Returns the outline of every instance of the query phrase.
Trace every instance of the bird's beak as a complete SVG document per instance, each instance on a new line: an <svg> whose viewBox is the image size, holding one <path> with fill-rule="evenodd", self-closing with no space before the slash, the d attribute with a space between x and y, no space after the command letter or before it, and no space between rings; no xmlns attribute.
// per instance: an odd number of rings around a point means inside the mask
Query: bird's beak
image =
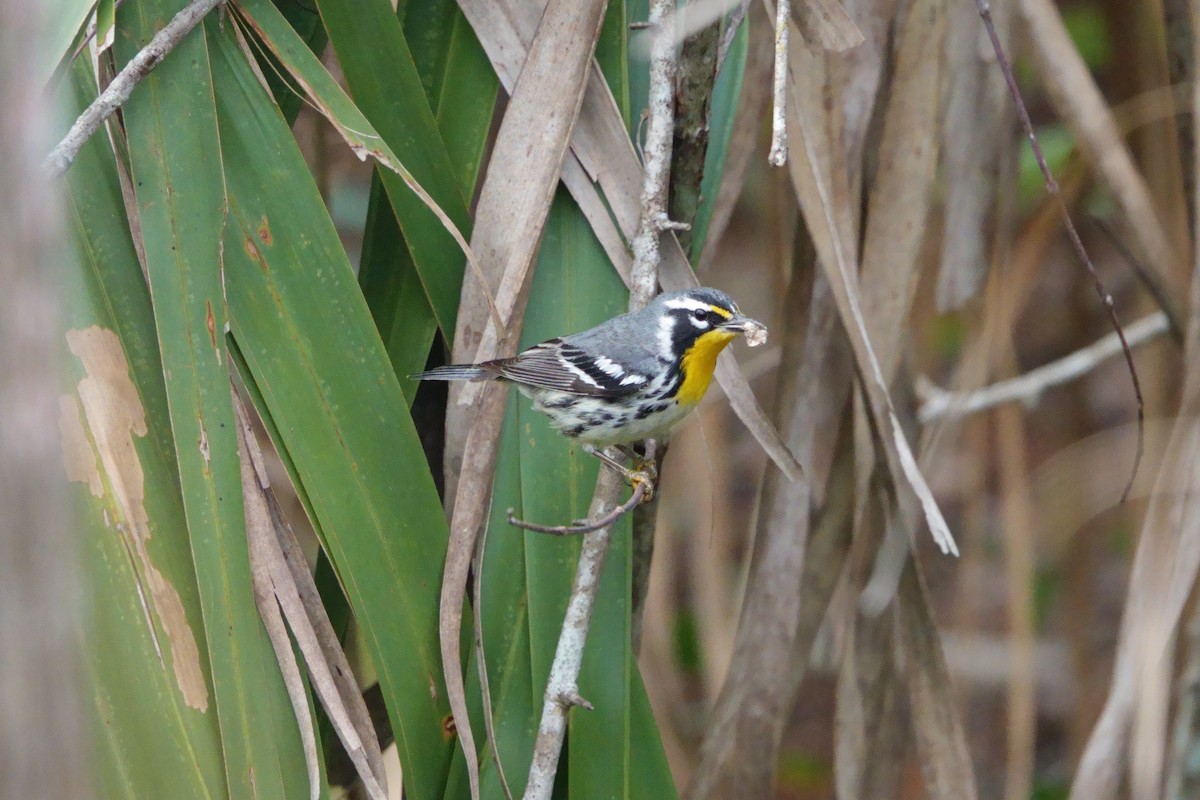
<svg viewBox="0 0 1200 800"><path fill-rule="evenodd" d="M768 332L766 326L756 320L735 312L731 318L720 323L718 327L725 330L734 331L745 334L747 342L753 348L766 342Z"/></svg>

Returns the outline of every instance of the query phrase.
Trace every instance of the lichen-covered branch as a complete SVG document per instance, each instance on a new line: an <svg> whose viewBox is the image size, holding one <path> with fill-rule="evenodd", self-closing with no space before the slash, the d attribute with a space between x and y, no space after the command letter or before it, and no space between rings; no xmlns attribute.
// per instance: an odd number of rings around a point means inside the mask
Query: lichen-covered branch
<svg viewBox="0 0 1200 800"><path fill-rule="evenodd" d="M133 90L213 8L226 0L194 0L174 16L117 75L109 85L75 121L68 132L43 162L43 168L52 177L59 177L70 167L81 148L103 123L110 116L129 99Z"/></svg>
<svg viewBox="0 0 1200 800"><path fill-rule="evenodd" d="M645 159L639 230L632 244L634 259L631 272L630 310L640 309L649 303L657 291L659 265L661 260L660 237L664 231L676 228L669 220L666 209L670 172L674 119L673 98L676 57L669 22L674 5L670 0L652 0L648 19L654 36L651 52L649 91L649 117L644 147ZM611 526L585 534L564 623L549 676L524 800L547 800L551 795L571 706L590 707L578 692L577 681L592 611L611 536ZM588 518L599 518L614 507L623 482L614 470L602 469ZM647 457L653 459L654 443L647 442Z"/></svg>

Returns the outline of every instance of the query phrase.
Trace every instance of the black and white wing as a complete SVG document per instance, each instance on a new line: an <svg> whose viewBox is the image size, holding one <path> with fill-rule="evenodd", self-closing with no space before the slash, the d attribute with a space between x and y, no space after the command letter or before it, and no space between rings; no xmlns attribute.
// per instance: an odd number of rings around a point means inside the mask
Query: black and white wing
<svg viewBox="0 0 1200 800"><path fill-rule="evenodd" d="M646 376L628 370L607 357L595 355L577 346L556 338L532 347L513 358L486 362L481 367L511 381L522 384L576 394L605 397L621 397L637 391L647 380Z"/></svg>

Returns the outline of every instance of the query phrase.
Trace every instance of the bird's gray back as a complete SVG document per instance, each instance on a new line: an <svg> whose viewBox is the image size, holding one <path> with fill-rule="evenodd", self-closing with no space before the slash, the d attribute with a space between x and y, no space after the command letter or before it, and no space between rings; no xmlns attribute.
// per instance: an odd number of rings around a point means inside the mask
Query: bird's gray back
<svg viewBox="0 0 1200 800"><path fill-rule="evenodd" d="M629 371L650 374L656 372L659 358L656 339L646 340L647 334L654 335L658 328L659 311L655 302L643 309L618 316L596 327L580 333L562 337L562 341L595 355L605 355Z"/></svg>

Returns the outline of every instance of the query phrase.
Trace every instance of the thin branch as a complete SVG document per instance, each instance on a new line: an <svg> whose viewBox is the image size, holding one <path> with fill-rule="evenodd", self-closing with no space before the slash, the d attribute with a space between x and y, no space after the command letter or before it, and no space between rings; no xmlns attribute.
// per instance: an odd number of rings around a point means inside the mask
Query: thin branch
<svg viewBox="0 0 1200 800"><path fill-rule="evenodd" d="M611 526L585 534L563 624L545 691L543 708L523 800L549 800L552 794L560 754L566 731L569 709L573 706L593 708L579 693L577 681L595 599L611 536ZM601 469L589 517L607 516L608 499L621 489L622 479L614 470Z"/></svg>
<svg viewBox="0 0 1200 800"><path fill-rule="evenodd" d="M789 26L791 17L790 0L778 0L775 27L775 50L774 83L771 147L768 158L769 163L775 166L784 166L787 161L786 97L788 66Z"/></svg>
<svg viewBox="0 0 1200 800"><path fill-rule="evenodd" d="M43 169L53 178L60 177L71 165L81 148L110 115L128 100L133 90L182 40L211 10L226 0L194 0L174 16L121 71L106 88L77 119L60 143L52 150L43 163Z"/></svg>
<svg viewBox="0 0 1200 800"><path fill-rule="evenodd" d="M917 416L923 424L944 418L954 419L1011 402L1019 401L1031 406L1048 388L1068 382L1089 373L1107 360L1121 353L1124 344L1132 347L1149 342L1170 331L1170 324L1165 313L1160 310L1127 326L1125 340L1114 332L1081 349L1023 375L968 392L946 391L924 379L919 380L917 390L924 400Z"/></svg>
<svg viewBox="0 0 1200 800"><path fill-rule="evenodd" d="M1127 263L1139 281L1166 315L1171 335L1181 346L1184 342L1184 329L1183 314L1171 296L1170 292L1158 275L1147 267L1131 250L1109 221L1094 215L1093 220L1099 230L1108 237L1117 251Z"/></svg>
<svg viewBox="0 0 1200 800"><path fill-rule="evenodd" d="M520 520L514 516L514 510L510 508L507 512L507 520L510 525L535 532L559 536L589 533L611 526L647 499L647 484L638 480L631 496L625 503L615 507L612 511L593 521L576 525L546 526Z"/></svg>
<svg viewBox="0 0 1200 800"><path fill-rule="evenodd" d="M631 245L634 257L630 281L630 310L645 308L657 291L662 232L674 228L666 213L674 123L673 93L677 58L671 33L674 0L651 0L648 19L654 28L649 73L649 117L644 148L645 156L639 229ZM592 610L611 536L611 527L603 527L584 535L575 578L547 686L524 798L528 800L548 800L551 795L566 729L568 710L573 706L590 707L578 692L577 681ZM614 470L601 470L589 518L605 517L605 511L615 505L622 481ZM654 441L646 441L646 458L653 463L656 447Z"/></svg>
<svg viewBox="0 0 1200 800"><path fill-rule="evenodd" d="M989 0L976 0L976 4L1023 127L1045 182L1046 191L1055 198L1069 237L1078 257L1087 269L1096 291L1109 315L1111 324L1119 340L1128 367L1137 407L1137 442L1134 461L1128 482L1121 496L1121 503L1127 498L1135 480L1144 450L1144 402L1139 380L1125 332L1116 314L1113 298L1101 280L1076 228L1036 136L1028 110L1021 96L1011 64L1000 41L992 16Z"/></svg>
<svg viewBox="0 0 1200 800"><path fill-rule="evenodd" d="M661 261L660 238L662 231L679 227L670 222L666 212L673 140L676 55L672 37L668 28L673 22L668 19L674 5L661 0L653 0L650 10L650 22L656 29L652 43L646 133L643 150L645 160L641 200L642 212L638 231L632 243L633 260L630 283L630 310L638 310L648 304L657 292L658 267Z"/></svg>

